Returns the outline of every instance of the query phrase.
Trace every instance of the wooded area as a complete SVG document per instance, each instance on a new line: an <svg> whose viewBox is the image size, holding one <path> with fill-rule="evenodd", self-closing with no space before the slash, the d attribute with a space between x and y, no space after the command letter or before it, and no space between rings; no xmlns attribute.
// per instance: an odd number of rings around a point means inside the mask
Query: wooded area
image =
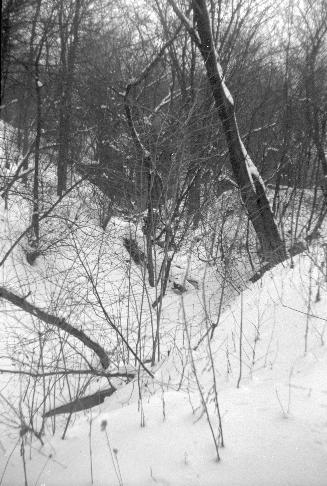
<svg viewBox="0 0 327 486"><path fill-rule="evenodd" d="M13 311L28 316L22 327L32 335L30 342L18 332L8 340L10 360L15 361L15 349L20 349L13 373L24 380L26 415L16 412L22 437L28 434L42 440L48 417L55 434L57 414L70 413L62 435L64 439L73 413L99 404L129 382L155 379L157 364L175 349L179 331L201 400L202 411L209 423L208 396L214 405L218 423L216 435L212 432L218 462L224 442L215 376L212 394L204 396L192 352L205 345L210 369L215 368L211 347L222 313L232 299L279 264L294 266L294 258L316 241L325 258L327 245L323 239L327 210L327 1L208 0L3 0L1 26L1 143L0 190L4 210L0 260L0 302L7 317ZM191 316L182 299L194 291L201 302L197 332L193 334L187 325ZM164 327L175 319L166 313L173 296L180 301L174 339ZM242 326L237 346L232 335L234 350L239 346L238 388L242 378ZM319 276L315 296L310 292L307 314L311 315L310 301L320 302L323 285ZM33 394L29 378L37 389L42 378L42 399ZM324 275L327 263L310 257ZM104 389L93 388L98 378L108 383ZM231 341L226 340L227 371ZM207 274L216 283L206 284ZM185 321L181 332L178 319ZM258 330L253 348L260 339Z"/></svg>
<svg viewBox="0 0 327 486"><path fill-rule="evenodd" d="M57 192L59 196L72 184L73 174L81 174L92 182L108 211L118 208L130 213L148 208L149 233L154 232L152 211L159 209L164 224L171 227L182 213L195 227L200 224L201 209L210 198L224 189L224 184L230 177L239 188L243 203L258 238L262 254L267 261L286 258L285 245L289 247L300 236L294 233L287 242L281 228L284 206L307 188L326 193L327 164L324 144L326 136L326 7L325 2L282 3L282 11L268 2L213 2L207 7L205 2L193 2L187 8L172 1L165 5L155 1L150 5L84 1L22 1L8 0L3 3L2 38L2 75L1 94L2 118L18 128L17 143L24 156L24 162L17 171L16 178L23 177L30 166L34 169L33 198L33 243L37 249L40 233L38 217L43 208L39 192L39 158L46 152L57 167ZM274 185L273 213L266 195L265 184ZM290 194L286 201L281 200L280 186L287 187ZM307 236L314 228L314 217L308 216ZM165 215L168 204L173 204L169 216ZM8 188L4 184L3 189L8 196Z"/></svg>

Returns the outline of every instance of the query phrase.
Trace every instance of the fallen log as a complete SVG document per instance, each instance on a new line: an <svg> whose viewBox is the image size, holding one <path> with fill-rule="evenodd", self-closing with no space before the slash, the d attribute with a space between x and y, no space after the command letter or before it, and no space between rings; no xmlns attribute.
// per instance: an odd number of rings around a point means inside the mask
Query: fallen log
<svg viewBox="0 0 327 486"><path fill-rule="evenodd" d="M99 405L104 402L105 398L111 396L117 389L112 386L103 390L100 390L90 395L76 399L71 402L47 411L44 415L45 418L67 413L72 414L80 411L89 409Z"/></svg>

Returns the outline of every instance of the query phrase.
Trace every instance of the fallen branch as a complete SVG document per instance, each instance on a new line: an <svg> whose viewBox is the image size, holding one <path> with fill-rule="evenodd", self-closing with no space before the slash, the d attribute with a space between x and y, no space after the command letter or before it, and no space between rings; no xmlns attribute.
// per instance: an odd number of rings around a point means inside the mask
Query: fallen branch
<svg viewBox="0 0 327 486"><path fill-rule="evenodd" d="M45 419L46 418L57 415L67 413L71 414L80 411L92 408L93 407L99 405L104 402L105 398L111 396L116 390L114 386L104 390L100 390L93 394L85 397L75 399L75 400L69 403L55 408L50 410L44 414Z"/></svg>
<svg viewBox="0 0 327 486"><path fill-rule="evenodd" d="M144 252L139 248L137 241L131 238L123 238L123 244L126 250L127 250L135 264L139 265L145 263L146 259Z"/></svg>
<svg viewBox="0 0 327 486"><path fill-rule="evenodd" d="M48 313L27 301L23 298L1 286L0 288L0 298L3 298L30 314L36 317L46 323L56 327L66 332L75 337L91 350L95 352L100 359L101 364L104 369L108 368L109 364L109 358L105 350L97 343L91 339L82 331L77 329L71 325L64 319Z"/></svg>

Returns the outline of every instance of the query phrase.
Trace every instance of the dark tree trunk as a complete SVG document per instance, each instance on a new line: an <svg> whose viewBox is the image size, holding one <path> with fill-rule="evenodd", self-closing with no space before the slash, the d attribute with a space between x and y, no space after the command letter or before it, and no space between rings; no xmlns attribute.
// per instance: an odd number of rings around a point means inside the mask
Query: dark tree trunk
<svg viewBox="0 0 327 486"><path fill-rule="evenodd" d="M147 214L146 237L146 242L147 260L147 264L149 284L153 288L155 285L155 272L153 254L153 240L155 236L154 214L150 196L148 196L147 209Z"/></svg>
<svg viewBox="0 0 327 486"><path fill-rule="evenodd" d="M34 63L34 79L36 99L36 133L34 149L34 168L33 191L33 204L32 217L31 219L33 235L31 241L32 251L27 254L27 259L32 265L39 254L38 251L40 237L39 206L39 172L40 152L40 148L42 124L42 93L41 95L42 84L39 78L39 63L43 47L43 43L44 39L42 37ZM32 58L32 46L35 35L37 22L39 17L42 0L38 0L35 17L33 23L30 50L30 61Z"/></svg>
<svg viewBox="0 0 327 486"><path fill-rule="evenodd" d="M15 8L15 3L13 0L9 0L6 5L2 8L1 23L1 84L0 99L0 103L2 106L4 95L5 87L8 75L9 65L9 58L11 46L12 22L11 16Z"/></svg>
<svg viewBox="0 0 327 486"><path fill-rule="evenodd" d="M61 45L61 52L60 56L61 68L61 79L60 94L61 98L59 112L59 126L58 141L59 149L58 153L57 184L57 193L60 197L67 188L67 173L70 160L71 115L72 107L72 96L74 75L77 47L79 39L79 29L81 13L81 6L82 0L76 0L75 10L72 27L72 39L69 45L69 32L65 30L63 14L64 4L62 0L59 13L59 21Z"/></svg>
<svg viewBox="0 0 327 486"><path fill-rule="evenodd" d="M204 61L208 78L227 142L231 164L235 179L240 189L242 200L258 237L265 260L269 262L278 262L286 258L286 251L284 243L281 238L266 195L264 184L241 139L235 114L234 101L225 84L221 67L219 63L212 35L209 16L205 0L192 0L194 18L198 35L198 46Z"/></svg>
<svg viewBox="0 0 327 486"><path fill-rule="evenodd" d="M36 98L37 104L36 127L35 149L34 160L34 170L33 193L33 205L32 222L34 238L33 241L35 248L37 248L39 244L40 231L39 226L39 170L40 148L41 135L42 121L42 106L41 91L41 87L38 74L38 65L36 64L35 82Z"/></svg>

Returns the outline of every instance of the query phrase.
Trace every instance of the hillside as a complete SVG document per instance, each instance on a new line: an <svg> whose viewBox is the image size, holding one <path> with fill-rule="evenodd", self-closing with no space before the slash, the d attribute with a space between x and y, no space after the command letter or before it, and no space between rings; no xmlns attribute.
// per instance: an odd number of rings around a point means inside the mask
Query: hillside
<svg viewBox="0 0 327 486"><path fill-rule="evenodd" d="M206 258L216 207L209 211L206 225L185 239L174 257L166 294L159 305L153 306L159 290L148 286L144 267L134 261L124 245L124 239L131 238L143 249L142 215L132 219L117 213L104 229L100 227L90 184L84 181L61 201L42 228L42 251L32 266L26 262L29 246L27 235L20 240L1 267L1 285L48 313L61 317L105 347L110 360L109 370L102 371L98 357L69 335L2 299L0 318L0 428L0 485L14 486L23 484L51 486L115 485L142 486L155 484L189 486L195 485L250 486L261 485L324 486L327 476L327 277L326 230L299 255L278 265L253 284L249 280L251 269L242 264L242 246L231 247L231 261L228 267ZM1 252L2 258L29 225L30 202L19 184L16 193L1 203ZM41 418L51 410L96 393L103 394L102 403L86 410ZM44 212L56 201L51 167L44 176ZM238 213L229 218L230 229L240 228ZM234 193L224 194L219 204L233 204ZM160 348L153 361L153 343L158 329ZM159 246L156 251L157 269L164 258L164 251ZM130 353L137 352L138 362Z"/></svg>

